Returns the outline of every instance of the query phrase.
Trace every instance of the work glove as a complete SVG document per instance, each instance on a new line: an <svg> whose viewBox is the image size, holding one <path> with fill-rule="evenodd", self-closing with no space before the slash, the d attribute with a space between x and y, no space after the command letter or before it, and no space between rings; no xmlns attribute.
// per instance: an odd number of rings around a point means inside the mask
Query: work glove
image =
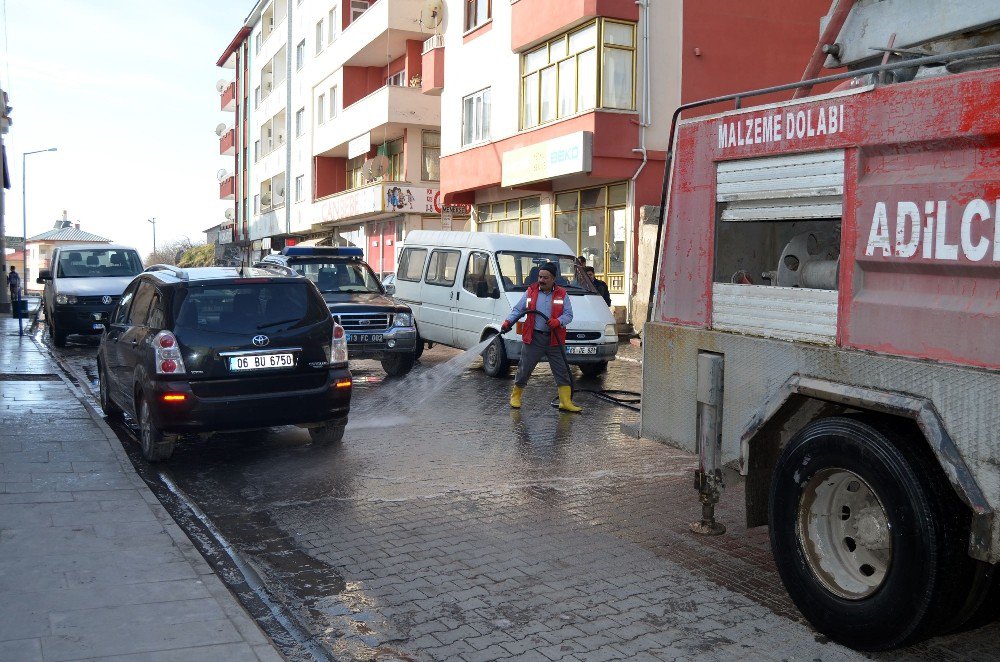
<svg viewBox="0 0 1000 662"><path fill-rule="evenodd" d="M561 325L561 321L557 318L552 318L548 320L548 326L552 329L558 329Z"/></svg>
<svg viewBox="0 0 1000 662"><path fill-rule="evenodd" d="M512 327L512 323L506 320L505 320L502 324L500 328L501 329L501 333L504 334L508 332Z"/></svg>

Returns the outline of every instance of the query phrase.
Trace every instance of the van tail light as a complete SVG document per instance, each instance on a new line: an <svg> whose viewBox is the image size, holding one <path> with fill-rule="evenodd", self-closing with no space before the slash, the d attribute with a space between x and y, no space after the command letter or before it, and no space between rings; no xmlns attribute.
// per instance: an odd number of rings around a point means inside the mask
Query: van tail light
<svg viewBox="0 0 1000 662"><path fill-rule="evenodd" d="M157 374L184 374L186 370L176 337L170 331L161 331L153 338L154 358Z"/></svg>
<svg viewBox="0 0 1000 662"><path fill-rule="evenodd" d="M348 350L345 330L340 324L335 322L333 328L330 364L342 364L348 362Z"/></svg>

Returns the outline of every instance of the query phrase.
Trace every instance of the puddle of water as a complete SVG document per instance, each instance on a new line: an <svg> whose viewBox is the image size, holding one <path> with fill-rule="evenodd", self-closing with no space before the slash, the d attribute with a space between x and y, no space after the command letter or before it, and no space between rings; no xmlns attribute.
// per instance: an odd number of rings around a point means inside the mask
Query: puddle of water
<svg viewBox="0 0 1000 662"><path fill-rule="evenodd" d="M482 353L493 340L492 336L448 361L427 370L414 370L398 381L385 380L376 391L372 391L364 400L352 402L348 429L358 429L396 426L423 411L426 404L447 389ZM387 411L395 413L390 417L384 416Z"/></svg>

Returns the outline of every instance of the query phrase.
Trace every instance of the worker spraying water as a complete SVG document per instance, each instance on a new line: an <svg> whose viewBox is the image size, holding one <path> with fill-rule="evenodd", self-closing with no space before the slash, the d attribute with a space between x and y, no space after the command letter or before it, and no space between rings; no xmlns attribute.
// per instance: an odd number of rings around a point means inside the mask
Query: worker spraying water
<svg viewBox="0 0 1000 662"><path fill-rule="evenodd" d="M547 358L558 388L560 410L571 412L581 412L583 410L572 402L572 382L568 363L563 352L566 339L566 329L573 319L572 303L565 289L555 284L559 269L554 263L546 263L539 268L537 282L531 284L501 326L501 334L509 332L513 325L520 317L525 316L522 332L523 346L513 389L510 398L511 408L520 409L523 390L536 365L543 357Z"/></svg>

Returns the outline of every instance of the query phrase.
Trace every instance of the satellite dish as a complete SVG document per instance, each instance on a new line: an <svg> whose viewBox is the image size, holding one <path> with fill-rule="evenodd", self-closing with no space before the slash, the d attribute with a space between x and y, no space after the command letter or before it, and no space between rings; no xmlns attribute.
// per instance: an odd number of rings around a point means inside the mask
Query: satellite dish
<svg viewBox="0 0 1000 662"><path fill-rule="evenodd" d="M361 168L362 176L363 181L372 181L371 164L371 159L364 161Z"/></svg>
<svg viewBox="0 0 1000 662"><path fill-rule="evenodd" d="M217 171L217 178L220 183L228 179L231 175L230 171L226 169L221 169Z"/></svg>
<svg viewBox="0 0 1000 662"><path fill-rule="evenodd" d="M234 220L235 214L234 210L231 208L227 208L225 211L224 215L227 220Z"/></svg>
<svg viewBox="0 0 1000 662"><path fill-rule="evenodd" d="M230 86L230 81L223 79L219 79L216 84L216 89L220 94L224 92Z"/></svg>
<svg viewBox="0 0 1000 662"><path fill-rule="evenodd" d="M268 193L263 193L260 198L260 202L262 206L269 206L271 202L271 195Z"/></svg>
<svg viewBox="0 0 1000 662"><path fill-rule="evenodd" d="M426 0L421 11L421 16L420 21L421 25L427 29L433 30L439 27L443 20L443 3L439 0Z"/></svg>
<svg viewBox="0 0 1000 662"><path fill-rule="evenodd" d="M216 135L221 138L224 135L231 129L226 123L219 123L215 129Z"/></svg>
<svg viewBox="0 0 1000 662"><path fill-rule="evenodd" d="M370 160L370 165L371 179L374 180L380 178L386 174L389 166L389 159L384 155L378 155Z"/></svg>

